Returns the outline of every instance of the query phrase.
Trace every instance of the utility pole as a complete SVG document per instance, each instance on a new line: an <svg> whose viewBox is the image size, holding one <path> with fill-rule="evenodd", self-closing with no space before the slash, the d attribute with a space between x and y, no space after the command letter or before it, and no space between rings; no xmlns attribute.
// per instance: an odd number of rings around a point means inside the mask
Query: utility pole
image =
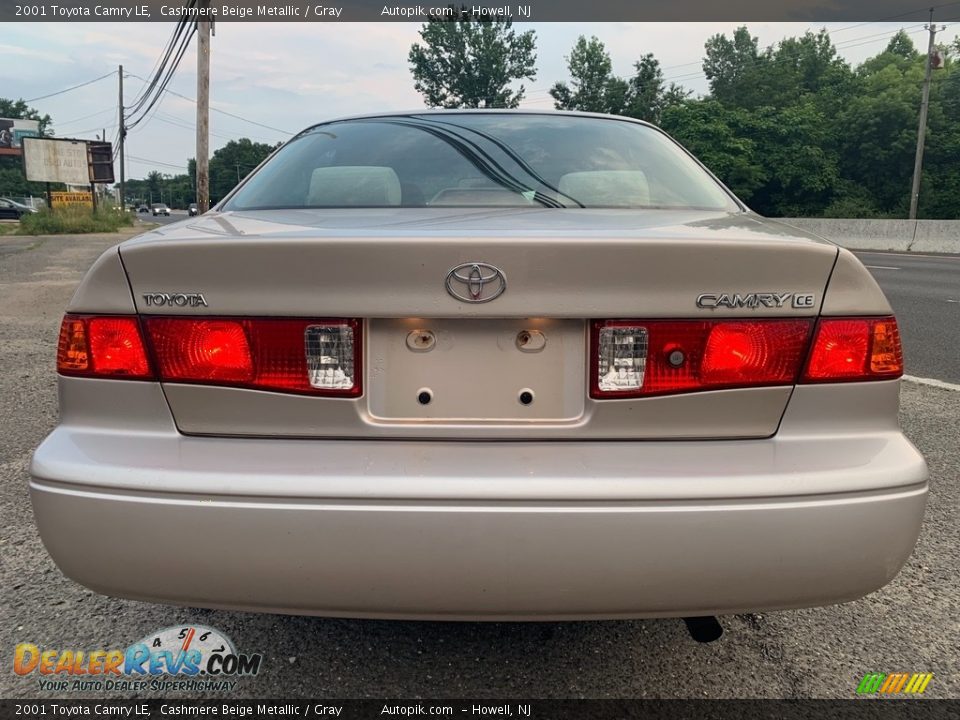
<svg viewBox="0 0 960 720"><path fill-rule="evenodd" d="M196 192L198 209L201 214L209 210L209 83L210 61L210 36L211 24L209 20L198 20L197 80L196 160ZM205 7L208 2L201 2L200 6Z"/></svg>
<svg viewBox="0 0 960 720"><path fill-rule="evenodd" d="M925 68L925 75L923 87L919 126L909 214L909 219L916 220L917 216L921 179L929 105L930 90L933 65L933 58L935 47L935 38L938 30L933 21L934 8L930 8L930 23L924 27L929 31L929 40ZM941 29L945 29L944 25Z"/></svg>
<svg viewBox="0 0 960 720"><path fill-rule="evenodd" d="M123 88L123 66L119 65L118 75L119 83L119 148L120 170L120 196L119 200L121 208L126 209L125 198L125 159L124 144L126 132L124 113Z"/></svg>

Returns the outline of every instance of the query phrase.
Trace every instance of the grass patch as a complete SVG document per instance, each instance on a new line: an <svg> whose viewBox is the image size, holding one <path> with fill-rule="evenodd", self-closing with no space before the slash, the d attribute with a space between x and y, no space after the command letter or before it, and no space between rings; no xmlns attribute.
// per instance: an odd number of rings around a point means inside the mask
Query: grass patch
<svg viewBox="0 0 960 720"><path fill-rule="evenodd" d="M88 209L78 208L66 208L54 210L46 210L22 216L19 226L19 233L26 235L101 233L114 232L124 227L132 226L134 222L133 214L110 209L99 209L95 212Z"/></svg>

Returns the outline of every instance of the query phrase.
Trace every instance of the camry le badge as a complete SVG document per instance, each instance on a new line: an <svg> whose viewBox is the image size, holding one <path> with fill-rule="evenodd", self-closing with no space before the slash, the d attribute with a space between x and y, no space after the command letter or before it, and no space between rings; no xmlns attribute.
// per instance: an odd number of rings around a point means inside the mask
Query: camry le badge
<svg viewBox="0 0 960 720"><path fill-rule="evenodd" d="M507 284L506 276L504 272L495 266L480 262L472 262L459 265L451 269L448 273L445 280L445 287L451 296L463 302L474 303L484 303L494 300L505 292Z"/></svg>
<svg viewBox="0 0 960 720"><path fill-rule="evenodd" d="M786 292L754 292L745 294L737 293L702 294L697 297L696 302L697 307L704 309L712 309L727 308L731 309L746 308L750 309L771 308L783 308L789 300L793 308L813 308L815 303L815 295L809 294Z"/></svg>

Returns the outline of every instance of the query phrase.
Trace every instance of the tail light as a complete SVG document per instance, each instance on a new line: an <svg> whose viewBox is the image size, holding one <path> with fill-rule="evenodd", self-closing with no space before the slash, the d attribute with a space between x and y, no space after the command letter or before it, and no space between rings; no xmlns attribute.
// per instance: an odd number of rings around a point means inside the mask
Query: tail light
<svg viewBox="0 0 960 720"><path fill-rule="evenodd" d="M592 331L595 360L592 364L591 396L595 398L622 398L726 388L792 384L796 382L806 354L812 323L809 319L744 321L734 320L708 321L595 321Z"/></svg>
<svg viewBox="0 0 960 720"><path fill-rule="evenodd" d="M144 340L140 319L128 316L89 316L67 315L62 322L58 348L58 371L64 375L135 379L158 379L163 381L230 386L328 396L356 397L362 394L361 369L361 325L359 320L251 319L223 318L147 318L143 320L148 344Z"/></svg>
<svg viewBox="0 0 960 720"><path fill-rule="evenodd" d="M823 318L817 323L811 343L812 319L771 320L663 321L639 321L635 320L593 321L591 336L591 397L598 399L639 397L719 389L833 382L879 380L901 377L903 370L901 341L894 317L877 318Z"/></svg>
<svg viewBox="0 0 960 720"><path fill-rule="evenodd" d="M330 396L356 397L362 394L361 371L361 336L359 320L247 319L217 318L147 318L144 323L157 363L159 378L164 381L222 385Z"/></svg>
<svg viewBox="0 0 960 720"><path fill-rule="evenodd" d="M68 315L62 321L58 346L58 370L61 374L125 379L147 379L153 376L136 318L117 316L95 317Z"/></svg>
<svg viewBox="0 0 960 720"><path fill-rule="evenodd" d="M897 378L903 375L903 360L900 336L895 317L879 318L824 318L819 321L809 359L803 377L803 381L815 383L888 379Z"/></svg>

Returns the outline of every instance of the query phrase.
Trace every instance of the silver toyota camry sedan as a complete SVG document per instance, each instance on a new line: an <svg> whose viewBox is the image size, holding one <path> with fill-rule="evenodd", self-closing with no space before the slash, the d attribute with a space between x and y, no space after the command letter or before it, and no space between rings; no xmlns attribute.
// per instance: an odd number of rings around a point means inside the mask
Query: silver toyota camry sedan
<svg viewBox="0 0 960 720"><path fill-rule="evenodd" d="M63 317L57 354L61 419L33 456L30 487L37 524L48 551L66 575L101 593L164 603L329 616L454 619L568 619L672 616L694 618L746 611L814 606L854 600L890 582L915 548L927 495L927 466L898 426L898 394L903 362L897 323L878 286L854 255L827 241L753 213L677 143L652 125L609 116L516 111L451 111L368 115L315 125L286 143L208 214L149 232L104 252L81 283Z"/></svg>

